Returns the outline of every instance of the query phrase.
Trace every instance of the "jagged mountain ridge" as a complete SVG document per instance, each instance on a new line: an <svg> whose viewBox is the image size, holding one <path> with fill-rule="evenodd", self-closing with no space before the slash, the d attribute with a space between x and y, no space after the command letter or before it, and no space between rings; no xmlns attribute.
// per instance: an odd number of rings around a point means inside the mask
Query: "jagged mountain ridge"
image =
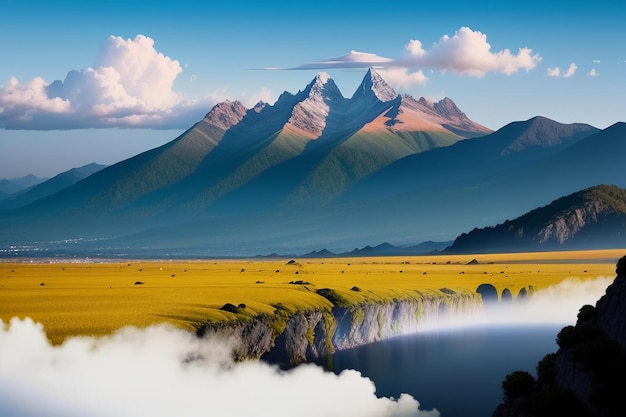
<svg viewBox="0 0 626 417"><path fill-rule="evenodd" d="M80 204L100 208L107 205L114 209L138 202L151 210L154 205L176 206L201 210L212 205L217 200L264 175L276 189L274 178L288 175L290 179L277 194L286 201L300 189L314 189L308 200L317 200L316 189L331 183L344 183L331 197L338 195L359 179L404 156L439 146L447 146L461 139L488 133L488 129L471 122L463 115L438 114L436 106L409 107L404 104L411 99L398 96L374 70L370 70L351 99L344 98L332 79L325 74L320 74L302 91L295 94L283 93L274 105L266 105L247 110L238 102L227 102L216 105L203 120L172 142L118 164L83 186L83 190L72 190L74 195L84 194L86 200ZM329 159L335 165L349 166L349 172L342 171L328 172ZM384 146L363 137L386 135ZM403 115L399 123L384 123L390 120L389 112ZM453 132L444 127L442 123L467 127L462 131L458 128ZM341 146L347 141L350 148L348 157ZM295 175L289 163L299 167L300 175ZM419 130L412 129L404 120L412 120ZM353 157L356 146L364 157Z"/></svg>
<svg viewBox="0 0 626 417"><path fill-rule="evenodd" d="M318 75L314 80L300 95L304 97L294 106L288 121L260 156L262 161L250 159L222 179L216 186L229 192L234 190L233 183L242 187L231 200L236 202L256 189L270 189L270 204L285 203L312 203L332 200L360 179L404 156L436 147L449 145L461 139L480 135L490 131L485 128L470 122L465 131L454 132L443 127L442 122L461 124L466 123L431 112L408 109L411 113L404 118L412 121L412 125L402 126L390 122L399 111L404 111L404 100L392 90L375 71L370 69L350 99L345 99L332 80L325 74ZM281 106L286 99L283 94L275 106ZM248 177L241 178L241 171L249 173ZM297 134L304 131L312 136ZM302 136L309 140L303 143ZM275 155L284 155L281 159Z"/></svg>
<svg viewBox="0 0 626 417"><path fill-rule="evenodd" d="M481 252L526 251L565 249L620 247L626 244L626 190L612 185L601 185L588 188L558 199L548 205L533 210L513 220L508 220L496 226L473 230L458 237L447 251L472 253Z"/></svg>

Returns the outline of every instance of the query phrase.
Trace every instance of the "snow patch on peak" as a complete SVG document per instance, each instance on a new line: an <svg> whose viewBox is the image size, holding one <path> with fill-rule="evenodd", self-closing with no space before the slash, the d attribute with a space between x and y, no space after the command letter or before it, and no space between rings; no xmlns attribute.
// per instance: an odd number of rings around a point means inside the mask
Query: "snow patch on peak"
<svg viewBox="0 0 626 417"><path fill-rule="evenodd" d="M355 92L352 98L354 98L372 93L382 102L387 102L395 99L399 96L392 87L388 85L380 75L371 67L366 74L361 84Z"/></svg>
<svg viewBox="0 0 626 417"><path fill-rule="evenodd" d="M305 132L310 139L315 139L320 137L326 126L326 120L330 112L331 106L343 106L345 99L336 85L327 73L322 72L316 76L304 92L306 95L294 106L288 125L297 128L300 132Z"/></svg>
<svg viewBox="0 0 626 417"><path fill-rule="evenodd" d="M390 101L395 99L398 95L392 87L388 85L380 75L372 68L368 69L368 74L371 80L372 84L372 90L379 99L384 102Z"/></svg>
<svg viewBox="0 0 626 417"><path fill-rule="evenodd" d="M339 89L330 76L326 73L319 73L307 88L307 99L309 99L326 102L333 101L342 101L344 98Z"/></svg>
<svg viewBox="0 0 626 417"><path fill-rule="evenodd" d="M330 79L330 75L328 73L324 72L320 72L317 76L316 79L318 81L322 84L326 84Z"/></svg>

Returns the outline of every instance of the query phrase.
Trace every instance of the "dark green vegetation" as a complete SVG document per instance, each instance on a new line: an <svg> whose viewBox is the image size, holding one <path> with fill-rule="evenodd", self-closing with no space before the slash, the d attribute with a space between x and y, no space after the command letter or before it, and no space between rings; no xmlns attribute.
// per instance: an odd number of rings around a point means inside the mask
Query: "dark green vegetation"
<svg viewBox="0 0 626 417"><path fill-rule="evenodd" d="M203 119L173 141L97 172L73 185L18 209L0 213L0 246L81 238L80 247L55 247L59 254L77 252L105 255L152 256L207 256L252 255L275 252L302 254L325 247L336 252L388 241L401 246L429 240L445 242L474 227L491 225L519 215L556 198L600 183L626 187L621 158L626 152L626 125L619 123L602 131L585 124L563 124L541 117L512 123L494 132L472 121L448 98L435 102L396 94L374 70L369 72L351 98L345 98L332 80L320 75L298 94L283 93L274 105L260 104L249 110L237 102L224 102L214 107Z"/></svg>
<svg viewBox="0 0 626 417"><path fill-rule="evenodd" d="M588 188L556 200L548 205L531 211L513 220L507 221L497 226L474 230L458 237L450 248L448 252L467 252L522 251L566 249L577 249L594 247L617 248L626 246L626 190L615 186L601 185Z"/></svg>

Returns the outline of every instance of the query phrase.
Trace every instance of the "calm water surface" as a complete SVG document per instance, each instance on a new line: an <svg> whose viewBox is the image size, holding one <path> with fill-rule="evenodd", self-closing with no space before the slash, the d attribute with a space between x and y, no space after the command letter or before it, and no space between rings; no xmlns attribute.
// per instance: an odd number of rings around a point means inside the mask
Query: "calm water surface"
<svg viewBox="0 0 626 417"><path fill-rule="evenodd" d="M355 369L375 382L378 396L397 397L402 393L411 394L420 404L421 409L438 409L443 417L489 417L502 399L501 383L506 375L516 370L525 370L536 376L536 365L546 354L556 351L556 335L564 325L478 326L458 330L448 330L400 337L337 353L324 366L338 373L346 369Z"/></svg>

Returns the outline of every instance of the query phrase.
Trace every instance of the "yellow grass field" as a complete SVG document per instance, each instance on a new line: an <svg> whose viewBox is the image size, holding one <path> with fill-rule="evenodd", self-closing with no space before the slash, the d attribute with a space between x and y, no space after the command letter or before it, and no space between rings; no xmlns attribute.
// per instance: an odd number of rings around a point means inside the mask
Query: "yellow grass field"
<svg viewBox="0 0 626 417"><path fill-rule="evenodd" d="M261 314L272 314L279 303L289 311L312 309L330 309L330 302L316 293L318 289L331 288L349 303L407 298L416 290L437 292L442 288L464 288L473 291L482 283L491 283L501 292L506 287L515 295L524 287L531 285L539 289L558 283L568 278L585 279L615 275L615 262L626 253L626 249L615 250L436 256L312 259L276 260L158 261L128 261L93 263L0 262L0 317L5 323L13 317L29 317L43 324L51 341L58 344L71 335L103 335L128 325L141 327L158 323L168 323L192 331L203 322L245 319ZM219 310L226 302L235 305L245 304L238 314ZM475 259L477 264L467 264Z"/></svg>

